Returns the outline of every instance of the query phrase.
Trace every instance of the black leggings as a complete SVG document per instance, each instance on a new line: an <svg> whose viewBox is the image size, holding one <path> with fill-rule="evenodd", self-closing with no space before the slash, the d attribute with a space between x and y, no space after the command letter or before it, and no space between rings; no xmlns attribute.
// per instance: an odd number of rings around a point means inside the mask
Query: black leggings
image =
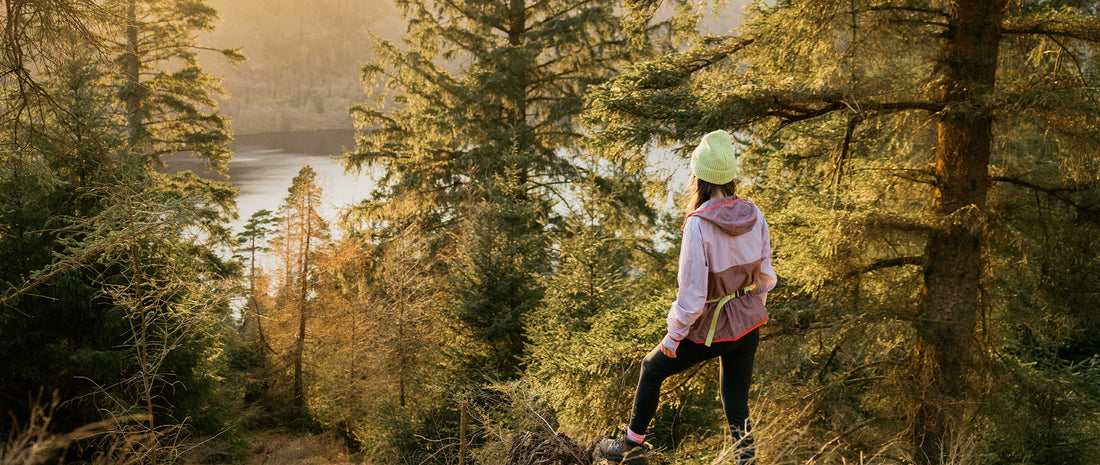
<svg viewBox="0 0 1100 465"><path fill-rule="evenodd" d="M759 330L754 330L738 340L712 343L711 347L685 340L679 346L674 359L663 354L658 346L644 358L630 423L630 430L638 434L646 434L649 424L657 409L661 385L666 378L683 371L696 364L720 356L720 391L724 412L735 440L747 431L748 411L748 397L755 354L759 343Z"/></svg>

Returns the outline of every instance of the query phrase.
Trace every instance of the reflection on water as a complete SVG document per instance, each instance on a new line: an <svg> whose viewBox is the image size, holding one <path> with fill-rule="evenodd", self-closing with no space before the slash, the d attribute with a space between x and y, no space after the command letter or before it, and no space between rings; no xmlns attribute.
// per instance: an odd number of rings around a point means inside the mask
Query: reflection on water
<svg viewBox="0 0 1100 465"><path fill-rule="evenodd" d="M354 131L349 129L300 132L285 132L237 135L230 147L234 155L228 166L229 181L240 190L238 204L240 219L232 226L238 231L251 215L262 208L276 211L287 194L293 178L303 166L309 163L317 173L326 200L320 213L332 224L337 218L340 211L368 196L373 184L367 175L344 174L344 169L337 159L345 150L354 147ZM217 178L200 159L184 156L165 158L168 172L191 170L206 178Z"/></svg>

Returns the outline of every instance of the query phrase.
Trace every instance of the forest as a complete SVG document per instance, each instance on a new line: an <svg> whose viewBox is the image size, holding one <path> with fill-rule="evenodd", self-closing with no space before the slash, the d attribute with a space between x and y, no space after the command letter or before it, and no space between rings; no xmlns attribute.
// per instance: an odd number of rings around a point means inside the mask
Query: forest
<svg viewBox="0 0 1100 465"><path fill-rule="evenodd" d="M391 9L348 2L220 1L227 14L287 23L249 63L249 30L223 31L214 0L0 0L0 392L0 464L592 464L595 440L618 435L629 419L642 358L662 340L678 287L678 260L685 216L684 170L700 137L719 128L732 134L738 157L737 195L752 201L767 218L778 286L770 292L749 394L755 460L734 455L718 391L719 364L710 361L668 379L647 437L651 464L761 464L1068 465L1100 462L1100 2L1081 0L778 0L750 2L733 30L706 33L699 25L727 3L680 0L393 0ZM312 166L303 165L284 196L247 218L239 218L232 180L163 170L166 157L189 153L212 173L226 174L234 135L225 107L254 125L330 124L332 107L354 121L357 141L339 160L348 172L374 177L374 191L333 218L320 214L326 195ZM298 41L296 20L336 14L342 21ZM218 73L241 66L241 95L230 94ZM329 66L368 56L334 83ZM339 90L358 81L356 96Z"/></svg>
<svg viewBox="0 0 1100 465"><path fill-rule="evenodd" d="M312 0L210 0L206 3L216 9L222 23L216 29L196 31L199 44L225 44L240 48L248 60L242 63L227 62L215 54L200 54L198 64L214 76L224 76L223 86L229 97L219 100L219 113L231 117L233 132L238 133L319 129L352 128L352 121L346 109L364 93L359 74L359 67L372 57L370 42L372 35L392 40L400 39L404 24L395 6L386 1Z"/></svg>

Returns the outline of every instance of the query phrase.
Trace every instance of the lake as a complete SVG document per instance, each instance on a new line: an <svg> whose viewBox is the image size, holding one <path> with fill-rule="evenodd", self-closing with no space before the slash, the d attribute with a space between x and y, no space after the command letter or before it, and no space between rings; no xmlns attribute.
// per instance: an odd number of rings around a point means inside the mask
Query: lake
<svg viewBox="0 0 1100 465"><path fill-rule="evenodd" d="M238 204L240 219L232 225L238 232L251 215L260 209L277 210L288 193L292 178L308 163L317 172L319 184L326 198L320 214L333 225L343 210L367 197L374 185L369 176L346 174L338 159L345 150L354 148L354 129L338 129L294 132L277 132L235 135L235 141L229 145L234 156L228 165L229 182L240 190ZM178 155L164 158L168 173L190 170L208 179L219 179L209 171L202 160L194 157Z"/></svg>

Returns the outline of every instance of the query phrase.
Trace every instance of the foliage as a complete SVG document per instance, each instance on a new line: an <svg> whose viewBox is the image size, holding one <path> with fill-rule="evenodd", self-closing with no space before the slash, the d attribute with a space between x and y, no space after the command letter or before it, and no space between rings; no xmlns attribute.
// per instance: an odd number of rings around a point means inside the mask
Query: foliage
<svg viewBox="0 0 1100 465"><path fill-rule="evenodd" d="M621 169L610 171L604 176L592 176L578 184L575 207L567 219L565 227L555 236L556 266L546 285L547 293L525 322L525 332L530 335L526 379L538 384L553 407L560 422L571 433L602 431L614 426L629 410L630 397L621 394L631 390L638 366L639 355L650 349L648 345L662 337L663 310L652 311L655 296L664 294L670 287L649 288L644 277L658 274L646 268L648 255L653 247L649 231L643 226L653 221L652 213L645 201L631 202L630 193L638 194L638 180Z"/></svg>
<svg viewBox="0 0 1100 465"><path fill-rule="evenodd" d="M176 152L192 152L203 158L215 172L224 173L229 158L228 143L230 136L226 118L218 113L215 96L223 95L219 80L209 75L198 65L197 55L201 48L196 43L195 32L213 30L217 20L217 12L203 0L176 1L154 0L112 0L106 5L117 17L126 19L119 28L109 31L119 36L110 42L116 54L118 66L114 78L119 100L123 105L127 120L127 136L133 149L147 155L154 166L159 165L161 156ZM235 49L209 49L232 61L243 61L244 57Z"/></svg>
<svg viewBox="0 0 1100 465"><path fill-rule="evenodd" d="M290 391L293 407L292 418L302 419L307 418L306 405L306 343L309 320L319 313L315 290L321 277L320 260L331 246L331 240L328 223L319 213L324 193L317 182L316 172L306 164L293 179L287 195L280 208L281 218L278 233L272 240L272 253L278 257L279 274L272 307L271 345L292 371L292 382Z"/></svg>
<svg viewBox="0 0 1100 465"><path fill-rule="evenodd" d="M314 363L318 368L310 399L310 410L324 425L337 429L359 444L364 452L385 461L396 461L400 456L410 460L422 452L414 435L420 433L431 412L438 407L438 389L445 389L441 381L431 381L438 361L438 347L443 339L426 311L425 291L430 285L429 265L415 251L420 248L415 235L401 236L402 247L384 252L363 243L359 237L346 237L324 261L324 271L318 289L325 324L316 328L314 333L318 342Z"/></svg>
<svg viewBox="0 0 1100 465"><path fill-rule="evenodd" d="M259 290L263 288L263 277L258 275L257 252L262 253L272 250L267 245L267 237L278 231L273 227L281 221L271 210L261 209L250 216L242 231L235 236L237 247L235 251L239 253L244 253L248 256L233 255L235 259L248 262L248 285L247 308L244 312L243 319L243 332L255 331L256 336L255 348L262 366L265 359L264 352L270 350L270 346L264 335L263 327L264 313L259 301Z"/></svg>
<svg viewBox="0 0 1100 465"><path fill-rule="evenodd" d="M1090 266L1072 257L1096 241L1095 94L1089 66L1098 38L1089 7L1011 1L999 17L998 3L942 2L794 2L758 3L737 35L700 37L692 47L636 66L590 93L587 119L597 131L595 145L612 158L638 159L638 149L654 143L687 152L696 137L716 127L737 132L742 150L742 176L773 227L777 271L791 289L779 289L768 305L774 318L765 335L786 347L800 347L801 356L785 361L815 368L776 379L798 404L815 406L813 414L796 417L821 448L806 458L819 460L827 453L853 459L870 444L898 444L881 451L935 464L953 446L950 436L982 443L982 450L1005 455L1004 445L1032 433L981 431L981 418L951 432L949 422L989 414L1021 384L1004 374L1017 371L1004 353L1023 335L1034 356L1053 353L1033 345L1034 335L1066 342L1075 340L1058 320L1072 321L1095 308L1095 294L1086 293L1058 302L1043 299L1041 316L1026 309L1043 294L1043 272L1095 279ZM963 31L991 18L999 26L999 53L989 69L959 55L970 47L948 31ZM943 150L958 143L964 159L981 167L964 167ZM1077 238L1068 248L1042 243L1063 234ZM986 149L973 139L952 139L961 133L991 135ZM1064 429L1059 444L1090 442ZM1089 436L1093 421L1078 416L1076 431ZM936 403L960 406L952 412L937 410ZM1082 460L1095 452L1078 451L1072 460ZM995 70L995 81L976 81ZM980 125L958 133L954 125ZM980 129L981 121L992 121L991 129ZM921 443L916 453L905 441Z"/></svg>
<svg viewBox="0 0 1100 465"><path fill-rule="evenodd" d="M459 332L449 365L456 375L476 382L488 378L512 378L519 375L527 341L522 324L543 295L542 278L552 270L551 231L563 223L554 204L570 195L570 183L580 178L586 169L574 156L584 138L575 118L582 110L582 95L590 85L604 80L640 49L629 45L616 18L617 2L512 1L508 3L482 1L456 3L421 0L395 2L410 25L401 45L379 39L374 40L375 61L362 67L369 100L350 109L360 129L356 149L347 156L350 169L380 168L379 187L357 210L369 232L385 248L390 237L412 231L422 236L428 256L438 264L439 301L429 307Z"/></svg>
<svg viewBox="0 0 1100 465"><path fill-rule="evenodd" d="M189 432L214 432L231 420L250 428L328 429L321 439L259 441L263 452L318 457L341 441L378 463L501 463L518 429L567 434L584 441L615 432L628 418L641 358L661 339L676 286L675 260L683 212L670 211L666 153L685 158L699 135L719 127L735 133L742 156L739 193L761 207L769 221L780 285L768 295L769 314L754 374L752 413L760 456L767 463L1091 463L1100 460L1098 339L1100 216L1095 51L1100 38L1093 1L799 0L754 3L743 27L729 35L697 36L695 4L652 0L567 2L401 0L395 3L409 26L400 44L374 38L375 60L362 69L369 101L351 108L361 131L346 166L378 174L378 189L340 221L338 235L318 213L324 195L310 166L299 171L277 215L263 209L231 239L234 188L187 173L167 176L154 171L163 153L191 150L219 171L227 160L228 129L214 102L220 84L198 66L194 32L209 31L218 17L205 1L118 0L101 5L70 0L40 4L41 16L10 0L0 61L0 284L0 410L15 412L0 425L13 439L0 449L0 461L20 460L32 442L56 451L49 429L76 432L110 417L127 418L102 439L80 438L72 459L168 463L178 461ZM728 442L715 385L717 365L709 362L668 380L649 435L655 463L728 463ZM19 404L43 386L66 399L46 425L41 407ZM247 262L249 301L239 321L230 309ZM246 256L230 262L221 255L232 246ZM266 252L277 266L259 267ZM327 460L351 461L342 450Z"/></svg>
<svg viewBox="0 0 1100 465"><path fill-rule="evenodd" d="M186 421L206 431L219 427L223 420L211 396L219 376L220 328L228 315L225 287L236 269L213 254L211 248L224 241L221 225L232 214L234 190L221 183L203 181L186 172L171 178L148 172L132 159L118 138L109 137L113 121L103 104L105 88L94 69L86 65L70 68L75 74L54 94L56 102L70 103L72 112L90 112L74 132L63 133L73 138L73 145L58 145L60 138L32 140L25 155L37 154L47 161L51 176L30 178L11 171L5 179L5 210L19 227L3 237L4 251L19 266L6 269L4 333L22 335L5 340L4 352L16 363L5 364L5 399L20 399L19 392L30 393L46 387L75 402L68 403L56 424L58 428L73 428L100 420L101 411L119 415L143 411L148 432L165 432ZM19 412L26 406L5 402L4 409ZM31 121L28 126L57 124Z"/></svg>
<svg viewBox="0 0 1100 465"><path fill-rule="evenodd" d="M459 373L468 373L473 380L511 379L517 376L528 338L524 331L524 321L533 310L544 292L539 277L548 272L547 235L539 230L541 224L545 224L549 205L535 201L522 202L506 195L487 206L487 211L477 211L456 234L457 251L449 261L447 299L439 310L467 340L467 344L449 348ZM507 184L506 190L524 189L507 179L499 179L495 182Z"/></svg>
<svg viewBox="0 0 1100 465"><path fill-rule="evenodd" d="M191 432L210 433L225 425L224 411L236 401L224 395L221 350L229 321L228 298L239 270L215 252L229 241L225 223L235 218L235 191L225 183L203 180L188 171L167 177L151 169L159 154L155 142L133 140L127 130L127 113L115 87L118 68L106 58L111 46L106 39L117 32L109 6L91 2L52 2L48 4L14 1L6 3L2 93L4 112L0 132L0 254L5 265L0 272L0 329L3 354L0 433L15 433L17 424L37 414L26 402L36 392L54 392L63 400L48 424L52 431L77 431L88 425L108 425L93 438L85 434L68 453L73 459L98 457L103 461L173 463ZM179 128L165 119L185 125L194 108L169 101L187 88L160 89L155 132L164 135ZM178 33L187 38L188 19L176 16ZM186 138L203 136L193 130L170 134ZM175 42L156 53L171 55Z"/></svg>

